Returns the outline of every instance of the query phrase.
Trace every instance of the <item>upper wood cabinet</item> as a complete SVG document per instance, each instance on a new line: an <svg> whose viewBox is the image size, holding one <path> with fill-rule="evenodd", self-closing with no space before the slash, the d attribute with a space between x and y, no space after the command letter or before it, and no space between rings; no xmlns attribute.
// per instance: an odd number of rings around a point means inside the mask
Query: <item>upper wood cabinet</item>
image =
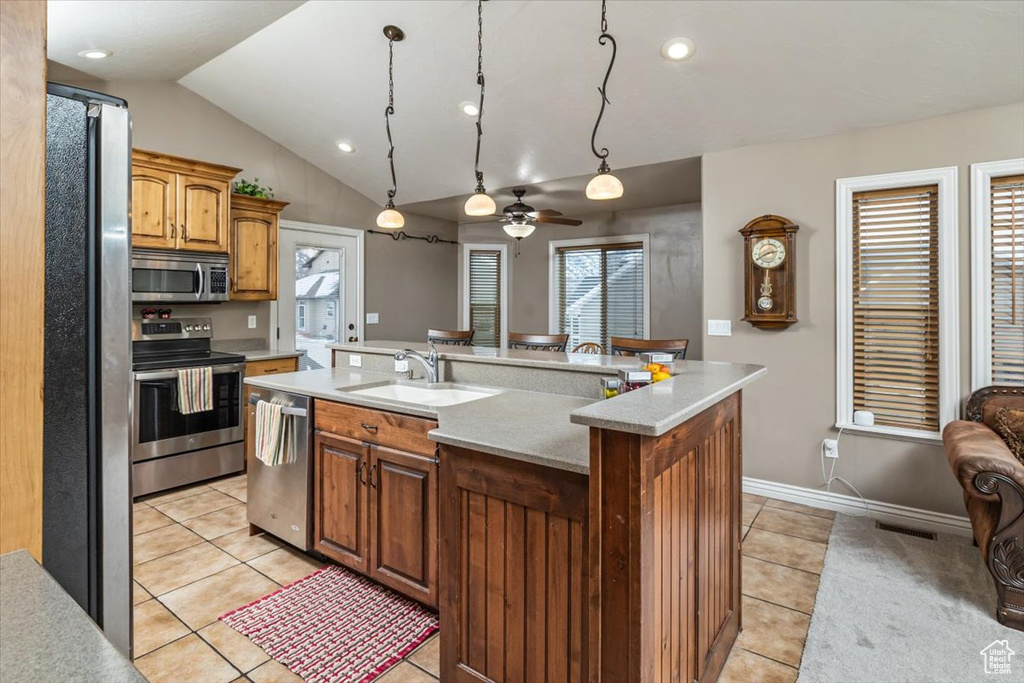
<svg viewBox="0 0 1024 683"><path fill-rule="evenodd" d="M233 194L231 200L229 247L230 255L230 278L231 284L230 299L235 300L277 300L278 276L278 248L279 214L287 206L285 202Z"/></svg>
<svg viewBox="0 0 1024 683"><path fill-rule="evenodd" d="M241 169L167 155L134 148L132 158L132 247L175 249L211 252L229 252L229 212L232 180Z"/></svg>

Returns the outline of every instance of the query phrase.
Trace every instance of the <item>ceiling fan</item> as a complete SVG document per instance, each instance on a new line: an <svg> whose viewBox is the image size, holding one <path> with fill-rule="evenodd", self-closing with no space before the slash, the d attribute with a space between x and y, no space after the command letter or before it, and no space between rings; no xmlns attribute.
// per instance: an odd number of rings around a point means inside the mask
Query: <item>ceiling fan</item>
<svg viewBox="0 0 1024 683"><path fill-rule="evenodd" d="M527 189L523 187L515 187L512 191L516 198L515 202L503 208L501 212L493 215L502 217L506 223L503 227L506 233L518 240L532 233L535 227L532 223L577 226L582 224L581 220L562 217L562 213L556 210L548 209L538 210L522 201Z"/></svg>

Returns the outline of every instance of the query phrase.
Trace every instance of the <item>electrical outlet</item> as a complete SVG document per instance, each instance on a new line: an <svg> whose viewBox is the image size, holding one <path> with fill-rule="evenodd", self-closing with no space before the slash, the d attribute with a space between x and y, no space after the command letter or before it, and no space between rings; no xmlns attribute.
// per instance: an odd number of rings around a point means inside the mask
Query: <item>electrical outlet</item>
<svg viewBox="0 0 1024 683"><path fill-rule="evenodd" d="M362 367L362 362L361 355L357 355L351 354L353 355L349 355L349 366L354 367Z"/></svg>
<svg viewBox="0 0 1024 683"><path fill-rule="evenodd" d="M255 329L257 326L257 315L248 315L248 329Z"/></svg>
<svg viewBox="0 0 1024 683"><path fill-rule="evenodd" d="M394 368L395 372L407 372L409 369L409 363L407 359L401 360L394 360Z"/></svg>
<svg viewBox="0 0 1024 683"><path fill-rule="evenodd" d="M839 459L838 441L834 439L825 439L823 442L824 453L826 458Z"/></svg>
<svg viewBox="0 0 1024 683"><path fill-rule="evenodd" d="M366 318L366 324L379 324L379 313L367 313Z"/></svg>
<svg viewBox="0 0 1024 683"><path fill-rule="evenodd" d="M731 336L731 320L715 320L709 319L707 322L707 334L710 336Z"/></svg>

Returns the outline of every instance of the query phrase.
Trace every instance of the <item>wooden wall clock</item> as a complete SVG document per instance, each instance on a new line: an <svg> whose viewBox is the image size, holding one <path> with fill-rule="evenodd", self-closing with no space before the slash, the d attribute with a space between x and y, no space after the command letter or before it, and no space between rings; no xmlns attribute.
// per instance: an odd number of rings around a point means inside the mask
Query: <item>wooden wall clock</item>
<svg viewBox="0 0 1024 683"><path fill-rule="evenodd" d="M744 236L745 254L745 284L744 289L745 315L742 319L759 328L774 329L783 329L797 322L796 311L796 234L800 227L785 218L777 215L764 215L749 222L739 232Z"/></svg>

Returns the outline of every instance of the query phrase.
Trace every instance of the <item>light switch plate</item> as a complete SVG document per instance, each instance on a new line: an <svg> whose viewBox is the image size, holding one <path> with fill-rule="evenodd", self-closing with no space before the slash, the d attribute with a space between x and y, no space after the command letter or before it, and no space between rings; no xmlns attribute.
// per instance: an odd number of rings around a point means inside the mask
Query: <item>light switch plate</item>
<svg viewBox="0 0 1024 683"><path fill-rule="evenodd" d="M257 326L257 315L248 315L248 329L255 329Z"/></svg>
<svg viewBox="0 0 1024 683"><path fill-rule="evenodd" d="M366 318L366 324L379 324L379 313L367 313Z"/></svg>
<svg viewBox="0 0 1024 683"><path fill-rule="evenodd" d="M707 322L707 334L710 336L731 336L731 320L715 320L709 319Z"/></svg>
<svg viewBox="0 0 1024 683"><path fill-rule="evenodd" d="M409 369L409 363L407 359L403 360L394 360L394 368L395 372L407 372Z"/></svg>
<svg viewBox="0 0 1024 683"><path fill-rule="evenodd" d="M349 355L349 365L352 367L362 367L362 362L361 355Z"/></svg>

